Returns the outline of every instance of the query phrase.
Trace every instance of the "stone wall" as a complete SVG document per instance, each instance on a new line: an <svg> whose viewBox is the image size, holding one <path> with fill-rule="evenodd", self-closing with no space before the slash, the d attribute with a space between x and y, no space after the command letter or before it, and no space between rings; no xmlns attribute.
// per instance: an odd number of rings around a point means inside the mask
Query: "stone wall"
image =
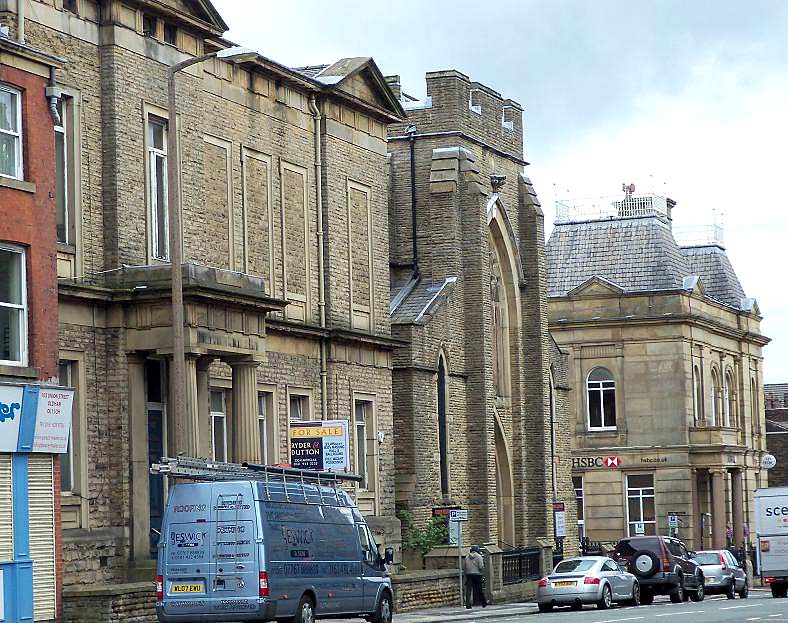
<svg viewBox="0 0 788 623"><path fill-rule="evenodd" d="M117 584L113 586L69 588L64 591L63 623L156 623L158 619L155 610L155 584L151 582L140 582L132 584Z"/></svg>
<svg viewBox="0 0 788 623"><path fill-rule="evenodd" d="M392 576L395 604L394 603L395 612L404 612L429 608L436 608L448 606L459 606L459 572L455 570L431 570L413 572Z"/></svg>

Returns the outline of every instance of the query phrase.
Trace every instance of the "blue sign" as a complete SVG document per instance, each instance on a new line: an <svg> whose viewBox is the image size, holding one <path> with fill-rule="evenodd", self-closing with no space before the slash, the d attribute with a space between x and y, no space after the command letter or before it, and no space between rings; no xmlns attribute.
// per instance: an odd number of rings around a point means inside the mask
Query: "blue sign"
<svg viewBox="0 0 788 623"><path fill-rule="evenodd" d="M0 384L0 452L11 453L23 452L58 453L66 453L68 448L74 393L73 389L33 384Z"/></svg>

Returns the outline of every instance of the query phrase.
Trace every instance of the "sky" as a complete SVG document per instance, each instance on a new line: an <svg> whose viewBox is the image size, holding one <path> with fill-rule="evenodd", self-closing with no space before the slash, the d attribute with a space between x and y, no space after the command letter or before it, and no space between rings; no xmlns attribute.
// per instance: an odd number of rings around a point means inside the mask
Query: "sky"
<svg viewBox="0 0 788 623"><path fill-rule="evenodd" d="M635 183L638 190L657 192L677 201L673 224L683 226L717 223L723 225L725 247L747 295L756 298L764 318L761 331L774 341L765 349L765 382L788 382L788 196L779 191L788 169L788 3L781 0L610 1L498 0L493 3L434 0L335 0L213 0L229 27L228 37L288 66L328 63L347 56L372 56L384 74L400 74L404 91L423 98L425 72L454 68L524 106L526 172L539 194L549 228L554 218L554 200L620 194L622 183Z"/></svg>

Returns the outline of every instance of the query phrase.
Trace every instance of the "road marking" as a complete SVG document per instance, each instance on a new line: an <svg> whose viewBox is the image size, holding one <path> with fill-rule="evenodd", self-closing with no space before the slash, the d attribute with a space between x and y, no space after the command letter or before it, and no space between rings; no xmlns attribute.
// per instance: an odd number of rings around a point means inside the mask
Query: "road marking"
<svg viewBox="0 0 788 623"><path fill-rule="evenodd" d="M735 609L744 608L757 607L758 604L752 604L750 605L742 605L736 606L722 607L718 609L723 610Z"/></svg>
<svg viewBox="0 0 788 623"><path fill-rule="evenodd" d="M644 616L640 616L638 617L633 617L614 619L599 621L593 622L596 623L617 623L622 621L641 620L645 618Z"/></svg>
<svg viewBox="0 0 788 623"><path fill-rule="evenodd" d="M688 614L703 613L706 611L700 610L694 610L692 611L672 612L668 613L660 614L655 615L655 617L662 617L679 615L684 614Z"/></svg>

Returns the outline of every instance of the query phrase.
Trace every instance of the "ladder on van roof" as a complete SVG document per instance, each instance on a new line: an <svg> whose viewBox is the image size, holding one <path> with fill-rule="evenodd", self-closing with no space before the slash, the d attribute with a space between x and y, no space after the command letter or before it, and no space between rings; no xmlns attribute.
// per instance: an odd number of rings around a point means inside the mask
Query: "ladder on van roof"
<svg viewBox="0 0 788 623"><path fill-rule="evenodd" d="M360 482L364 479L359 475L297 469L288 467L244 463L242 464L212 461L200 458L179 456L175 457L162 457L159 463L153 463L149 471L154 474L195 481L215 481L248 480L263 482L267 501L271 501L271 487L280 488L287 502L302 502L308 504L318 504L341 506L347 506L345 497L339 493L342 489L340 482ZM310 501L308 485L314 486L315 490ZM331 493L324 494L324 487L332 489Z"/></svg>

